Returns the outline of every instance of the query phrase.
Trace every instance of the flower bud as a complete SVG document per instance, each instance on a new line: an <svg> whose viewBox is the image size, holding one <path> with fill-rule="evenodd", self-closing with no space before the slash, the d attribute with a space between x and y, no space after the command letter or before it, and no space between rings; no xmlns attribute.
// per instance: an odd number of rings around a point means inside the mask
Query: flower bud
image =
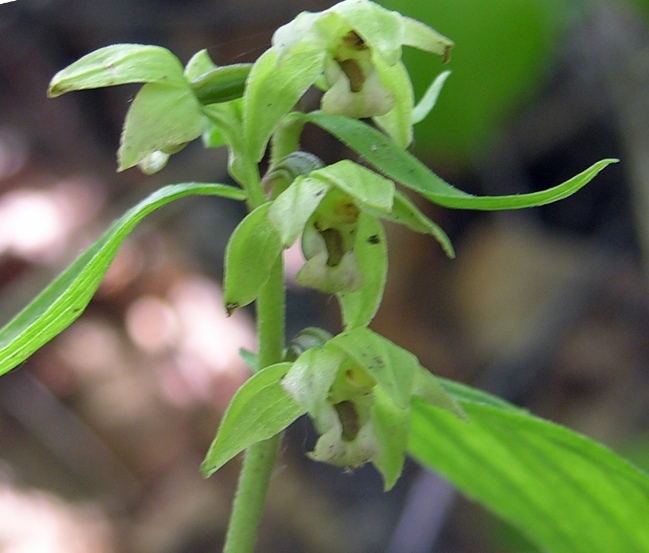
<svg viewBox="0 0 649 553"><path fill-rule="evenodd" d="M247 78L253 64L233 64L220 67L216 67L212 69L192 80L190 84L193 92L200 103L204 105L229 101L242 97L244 91Z"/></svg>

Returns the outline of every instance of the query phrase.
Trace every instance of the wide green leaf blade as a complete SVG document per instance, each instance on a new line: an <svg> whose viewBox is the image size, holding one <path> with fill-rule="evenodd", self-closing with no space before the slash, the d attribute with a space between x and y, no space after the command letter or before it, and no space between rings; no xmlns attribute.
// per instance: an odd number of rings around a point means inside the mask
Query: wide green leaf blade
<svg viewBox="0 0 649 553"><path fill-rule="evenodd" d="M267 214L271 203L265 203L247 215L235 229L227 245L225 255L224 292L224 299L228 314L240 307L247 305L256 299L261 289L268 279L273 265L279 260L283 247L279 234L269 219Z"/></svg>
<svg viewBox="0 0 649 553"><path fill-rule="evenodd" d="M383 296L387 275L388 262L387 241L382 224L372 216L366 213L361 213L356 239L356 244L354 249L363 278L363 286L355 292L341 292L337 294L341 308L343 324L346 330L367 326L373 318L379 307Z"/></svg>
<svg viewBox="0 0 649 553"><path fill-rule="evenodd" d="M488 210L519 209L544 205L564 198L574 193L590 181L606 166L618 160L612 159L601 160L568 181L543 191L525 194L500 196L474 196L455 188L436 175L411 154L401 149L382 133L360 121L317 112L300 116L330 132L345 144L357 152L388 177L417 192L432 202L442 206L461 209Z"/></svg>
<svg viewBox="0 0 649 553"><path fill-rule="evenodd" d="M18 365L79 317L94 294L122 242L145 216L170 202L189 195L213 195L240 200L246 199L244 194L238 189L226 185L198 183L187 183L163 187L131 209L113 224L109 230L92 246L79 257L24 309L0 330L0 376Z"/></svg>
<svg viewBox="0 0 649 553"><path fill-rule="evenodd" d="M273 365L259 371L243 384L233 397L223 417L216 437L211 445L201 468L204 477L208 477L236 455L253 444L271 437L282 431L305 412L288 394L281 385L281 380L293 364L286 362Z"/></svg>
<svg viewBox="0 0 649 553"><path fill-rule="evenodd" d="M135 97L127 114L121 138L121 144L118 152L119 170L125 170L137 164L153 152L160 151L173 154L178 148L200 136L204 128L204 124L201 106L192 92L188 84L183 82L182 86L154 83L145 84Z"/></svg>
<svg viewBox="0 0 649 553"><path fill-rule="evenodd" d="M487 394L475 395L479 402L472 401L466 393L455 396L468 415L469 422L461 420L449 413L414 400L409 452L423 464L442 474L462 491L517 527L543 549L555 553L649 552L649 476L628 463L608 449L568 429L518 410L485 403L480 397Z"/></svg>
<svg viewBox="0 0 649 553"><path fill-rule="evenodd" d="M180 84L184 83L182 63L168 50L158 46L134 44L116 44L99 49L84 56L59 72L52 78L48 91L48 96L56 97L71 91L112 86L130 83L153 83Z"/></svg>

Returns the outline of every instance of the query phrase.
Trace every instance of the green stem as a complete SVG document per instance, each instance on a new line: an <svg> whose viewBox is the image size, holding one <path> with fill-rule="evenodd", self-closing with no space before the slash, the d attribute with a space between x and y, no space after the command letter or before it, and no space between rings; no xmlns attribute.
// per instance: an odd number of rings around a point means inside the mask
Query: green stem
<svg viewBox="0 0 649 553"><path fill-rule="evenodd" d="M255 547L259 525L268 486L282 434L279 434L270 439L254 444L246 452L240 475L225 542L223 553L252 553ZM283 357L285 325L285 298L283 261L280 257L271 271L269 279L257 299L257 325L259 341L259 366L262 368L281 361Z"/></svg>

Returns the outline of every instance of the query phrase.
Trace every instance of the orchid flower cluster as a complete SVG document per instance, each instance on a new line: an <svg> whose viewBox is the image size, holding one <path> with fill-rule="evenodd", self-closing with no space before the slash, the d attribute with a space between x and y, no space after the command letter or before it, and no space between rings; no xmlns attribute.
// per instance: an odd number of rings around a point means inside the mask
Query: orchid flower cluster
<svg viewBox="0 0 649 553"><path fill-rule="evenodd" d="M411 406L414 396L463 418L464 413L439 382L411 354L368 328L381 302L387 274L387 251L383 220L434 236L451 258L453 249L444 232L420 211L394 183L410 188L432 202L452 208L503 209L540 205L567 196L593 178L610 160L599 162L570 181L546 191L525 195L480 198L464 193L443 181L406 151L412 140L413 124L423 119L433 106L447 73L440 74L415 106L412 84L401 58L403 46L415 47L448 60L453 43L430 27L366 0L345 0L319 13L304 12L274 33L271 47L253 64L215 65L204 49L193 56L185 66L168 50L154 45L120 44L96 50L59 72L50 83L49 95L54 97L75 90L143 82L126 115L118 156L120 171L136 166L148 174L160 171L174 154L199 137L207 148L227 147L229 174L238 186L194 182L164 188L124 216L96 247L77 262L105 271L118 243L144 215L170 201L189 194L210 194L247 202L249 212L230 237L225 255L224 298L228 313L257 301L259 311L272 274L281 266L284 250L300 240L305 262L297 277L298 283L338 297L344 330L335 336L308 327L280 354L270 360L260 354L242 353L255 373L235 394L202 467L206 477L246 448L279 434L298 417L308 413L320 435L311 457L351 469L371 461L382 474L386 488L392 487L401 472L408 440ZM345 158L329 165L300 148L300 137L307 122L323 128L361 156L363 164ZM314 87L322 91L319 111L301 111L304 94ZM278 317L276 324L283 329L283 310L258 316L259 333L267 318ZM69 301L89 301L92 291L85 290ZM263 176L259 168L266 155L270 165Z"/></svg>

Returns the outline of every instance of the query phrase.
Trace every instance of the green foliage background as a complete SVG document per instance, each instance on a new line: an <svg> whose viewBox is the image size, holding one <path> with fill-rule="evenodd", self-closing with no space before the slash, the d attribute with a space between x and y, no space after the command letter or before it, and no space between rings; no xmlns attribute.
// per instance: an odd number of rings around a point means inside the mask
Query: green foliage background
<svg viewBox="0 0 649 553"><path fill-rule="evenodd" d="M384 6L425 22L453 40L456 45L452 52L450 64L444 68L424 53L408 48L404 49L404 60L412 77L416 97L420 98L434 76L447 67L452 72L443 89L436 108L429 117L415 127L416 147L421 153L448 156L464 160L485 145L496 130L522 105L533 97L548 78L550 63L561 47L562 38L570 17L577 10L576 3L559 0L436 0L432 2L420 0L381 0Z"/></svg>

